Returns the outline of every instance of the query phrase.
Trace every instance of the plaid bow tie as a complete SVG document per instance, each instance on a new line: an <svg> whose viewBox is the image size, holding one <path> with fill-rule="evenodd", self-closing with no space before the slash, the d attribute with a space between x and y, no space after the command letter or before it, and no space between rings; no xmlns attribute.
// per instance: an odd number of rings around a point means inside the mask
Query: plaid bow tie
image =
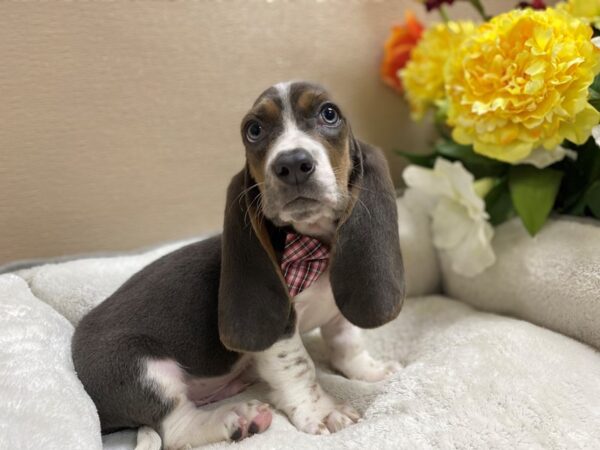
<svg viewBox="0 0 600 450"><path fill-rule="evenodd" d="M329 255L329 248L318 239L307 236L294 233L287 233L281 266L283 274L291 296L294 297L315 282L327 267Z"/></svg>

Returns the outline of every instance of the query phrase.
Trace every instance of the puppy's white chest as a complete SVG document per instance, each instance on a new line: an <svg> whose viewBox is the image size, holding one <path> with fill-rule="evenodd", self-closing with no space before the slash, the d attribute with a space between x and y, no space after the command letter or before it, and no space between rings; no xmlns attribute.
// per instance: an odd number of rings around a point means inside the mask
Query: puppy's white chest
<svg viewBox="0 0 600 450"><path fill-rule="evenodd" d="M328 322L336 316L339 312L335 302L330 282L329 270L327 269L312 285L293 298L296 314L297 312L300 333L304 333L316 328Z"/></svg>

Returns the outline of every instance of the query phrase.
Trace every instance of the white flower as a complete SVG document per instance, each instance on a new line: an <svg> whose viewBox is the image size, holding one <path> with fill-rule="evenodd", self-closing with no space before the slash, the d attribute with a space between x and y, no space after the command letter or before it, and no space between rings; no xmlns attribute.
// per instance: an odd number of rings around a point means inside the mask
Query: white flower
<svg viewBox="0 0 600 450"><path fill-rule="evenodd" d="M495 263L495 255L491 246L491 240L493 236L493 229L487 220L484 201L477 195L473 186L474 178L459 161L453 163L438 157L432 170L416 166L408 166L402 175L409 188L418 190L426 194L433 200L431 208L433 243L439 249L447 253L451 261L452 269L459 274L466 276L474 276Z"/></svg>
<svg viewBox="0 0 600 450"><path fill-rule="evenodd" d="M534 166L539 169L542 169L562 160L566 157L573 159L577 159L577 153L571 150L566 149L561 146L557 146L553 151L549 151L542 148L534 149L527 158L520 160L517 164L529 164Z"/></svg>

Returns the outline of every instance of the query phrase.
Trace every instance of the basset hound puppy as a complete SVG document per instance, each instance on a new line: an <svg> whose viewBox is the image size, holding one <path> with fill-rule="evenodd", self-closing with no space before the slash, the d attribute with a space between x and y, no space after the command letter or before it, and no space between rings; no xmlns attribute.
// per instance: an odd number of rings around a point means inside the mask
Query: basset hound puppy
<svg viewBox="0 0 600 450"><path fill-rule="evenodd" d="M301 334L318 327L330 350L332 367L350 379L378 381L401 369L399 363L380 361L370 356L362 342L359 328L375 328L397 317L404 299L403 269L398 233L395 197L387 163L380 151L356 139L345 116L322 87L304 82L279 83L261 94L243 120L241 129L247 161L243 170L234 176L228 188L223 234L186 246L161 258L134 275L110 297L85 316L76 329L72 347L74 366L89 395L96 404L103 432L139 426L138 448L177 448L225 440L238 440L269 428L272 417L270 406L257 400L215 407L202 406L236 394L258 378L270 387L270 402L300 430L314 434L329 434L349 426L361 417L355 410L323 391L316 378L315 367L302 342Z"/></svg>

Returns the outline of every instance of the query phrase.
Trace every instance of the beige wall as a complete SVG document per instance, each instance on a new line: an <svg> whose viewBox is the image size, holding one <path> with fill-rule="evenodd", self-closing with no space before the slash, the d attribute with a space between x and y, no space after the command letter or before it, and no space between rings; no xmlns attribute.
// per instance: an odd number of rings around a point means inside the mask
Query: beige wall
<svg viewBox="0 0 600 450"><path fill-rule="evenodd" d="M425 150L429 130L411 125L403 102L379 82L377 71L381 45L392 23L401 19L406 5L421 9L411 1L230 0L226 1L0 2L0 264L19 259L104 250L124 250L221 228L225 187L230 177L243 165L243 153L238 133L239 120L256 95L269 84L286 79L312 79L330 87L347 111L359 136L386 149L397 182L400 176L401 160L393 155L391 149Z"/></svg>

